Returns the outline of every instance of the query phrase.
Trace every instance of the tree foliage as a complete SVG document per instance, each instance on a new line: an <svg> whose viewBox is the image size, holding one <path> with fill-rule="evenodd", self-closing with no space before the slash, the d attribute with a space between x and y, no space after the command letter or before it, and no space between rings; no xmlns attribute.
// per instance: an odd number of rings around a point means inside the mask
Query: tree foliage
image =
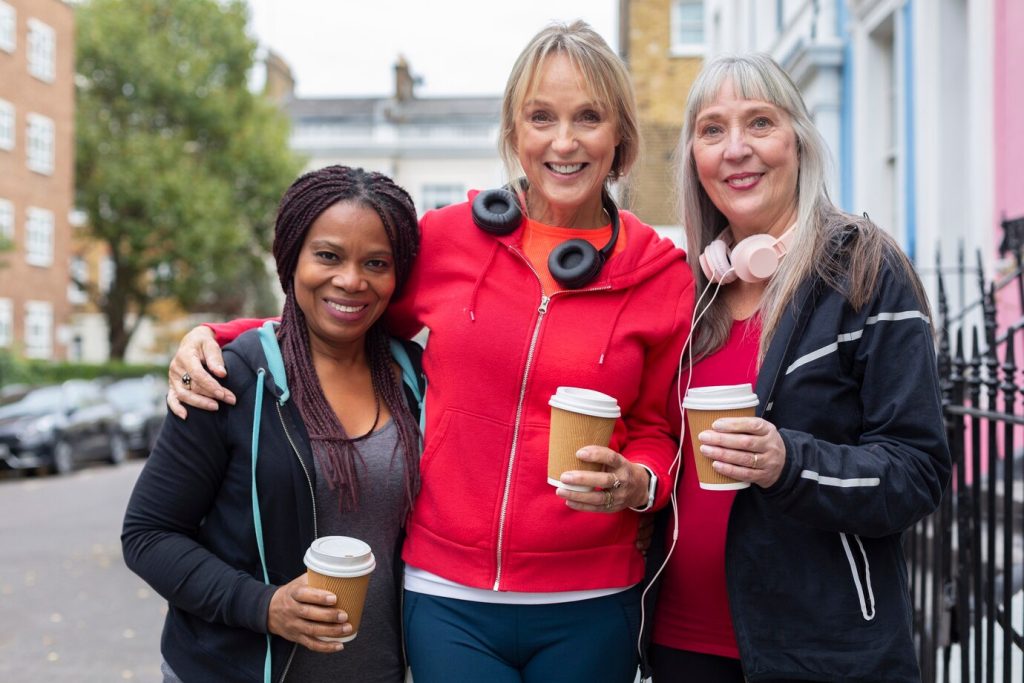
<svg viewBox="0 0 1024 683"><path fill-rule="evenodd" d="M77 8L76 198L78 206L87 213L90 235L108 246L113 264L113 283L107 292L90 291L108 322L112 358L122 358L133 331L156 299L170 296L188 310L211 311L225 315L256 311L251 303L270 290L263 260L269 248L276 203L301 166L288 147L288 119L271 103L248 89L247 76L253 64L255 45L245 32L247 9L241 0L89 0Z"/></svg>

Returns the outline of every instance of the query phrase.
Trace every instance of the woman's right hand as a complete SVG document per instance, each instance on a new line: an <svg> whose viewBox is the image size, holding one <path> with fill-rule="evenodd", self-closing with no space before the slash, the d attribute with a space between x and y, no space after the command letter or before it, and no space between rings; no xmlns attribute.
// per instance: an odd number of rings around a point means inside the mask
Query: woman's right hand
<svg viewBox="0 0 1024 683"><path fill-rule="evenodd" d="M267 627L269 632L301 645L313 651L327 653L343 650L343 644L335 641L321 641L318 636L338 638L351 634L353 629L345 612L334 607L337 598L332 592L308 586L307 574L303 573L291 582L279 587L272 596L268 612Z"/></svg>
<svg viewBox="0 0 1024 683"><path fill-rule="evenodd" d="M186 405L209 411L217 411L219 400L232 405L236 402L234 394L221 386L216 377L223 378L227 374L223 362L223 356L212 330L205 326L197 326L188 332L182 340L176 353L169 367L167 404L171 411L181 419L185 419L187 415ZM186 376L190 379L187 383L182 380Z"/></svg>

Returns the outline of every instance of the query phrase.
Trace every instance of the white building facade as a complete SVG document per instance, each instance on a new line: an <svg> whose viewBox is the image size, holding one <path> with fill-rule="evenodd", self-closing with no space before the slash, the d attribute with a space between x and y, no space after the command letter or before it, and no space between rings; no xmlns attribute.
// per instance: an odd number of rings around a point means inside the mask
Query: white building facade
<svg viewBox="0 0 1024 683"><path fill-rule="evenodd" d="M420 214L430 209L466 200L467 190L496 187L504 182L504 174L497 150L501 99L497 97L467 97L415 98L413 91L414 82L404 61L400 59L395 68L396 76L395 94L390 97L368 98L287 98L282 105L292 120L291 148L309 158L307 167L311 169L330 164L357 166L387 174L411 194Z"/></svg>
<svg viewBox="0 0 1024 683"><path fill-rule="evenodd" d="M973 265L975 250L980 250L988 270L998 239L994 215L993 50L993 0L706 0L704 5L709 55L756 50L769 53L788 71L804 95L809 110L832 151L835 164L830 191L836 203L852 213L867 212L876 223L893 234L914 261L930 294L935 294L936 253L940 250L948 267L962 244Z"/></svg>

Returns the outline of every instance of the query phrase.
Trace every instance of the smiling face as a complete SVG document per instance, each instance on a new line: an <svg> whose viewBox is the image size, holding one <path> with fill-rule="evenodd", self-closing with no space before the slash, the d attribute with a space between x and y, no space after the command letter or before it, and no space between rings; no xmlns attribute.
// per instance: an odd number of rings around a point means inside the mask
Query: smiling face
<svg viewBox="0 0 1024 683"><path fill-rule="evenodd" d="M366 333L384 312L395 290L396 282L393 254L383 223L374 210L356 202L340 202L329 207L314 221L305 238L298 258L293 282L296 301L306 319L313 351L336 355L338 351L348 348L361 348Z"/></svg>
<svg viewBox="0 0 1024 683"><path fill-rule="evenodd" d="M777 106L765 101L741 98L736 92L731 81L726 79L719 91L717 99L698 113L695 124L692 150L699 180L713 203L726 217L737 241L749 235L761 233L780 235L795 221L797 213L797 185L799 166L797 139L789 115Z"/></svg>
<svg viewBox="0 0 1024 683"><path fill-rule="evenodd" d="M537 77L536 86L526 99L515 125L515 151L529 183L527 198L531 218L546 224L564 227L592 228L606 224L601 202L602 188L612 166L620 136L615 115L607 106L595 101L593 95L585 89L583 76L565 54L554 53L545 60Z"/></svg>

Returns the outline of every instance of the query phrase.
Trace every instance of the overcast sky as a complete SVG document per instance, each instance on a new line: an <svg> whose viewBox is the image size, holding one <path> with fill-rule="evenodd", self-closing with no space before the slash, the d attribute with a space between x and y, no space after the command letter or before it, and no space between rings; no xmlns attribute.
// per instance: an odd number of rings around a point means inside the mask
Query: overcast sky
<svg viewBox="0 0 1024 683"><path fill-rule="evenodd" d="M500 95L515 58L532 36L550 21L586 20L617 50L617 0L248 0L251 8L251 29L256 39L282 56L290 64L299 96L350 95L385 95L393 92L393 65L400 54L405 56L414 74L424 79L416 95Z"/></svg>

